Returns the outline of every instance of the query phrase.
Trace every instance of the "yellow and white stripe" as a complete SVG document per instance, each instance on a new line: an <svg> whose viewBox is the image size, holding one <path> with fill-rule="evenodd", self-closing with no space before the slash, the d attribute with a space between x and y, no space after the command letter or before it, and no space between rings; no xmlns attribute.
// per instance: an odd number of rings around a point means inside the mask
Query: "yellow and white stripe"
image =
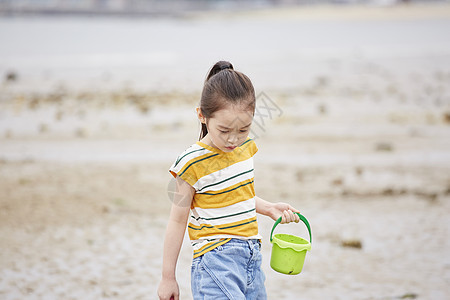
<svg viewBox="0 0 450 300"><path fill-rule="evenodd" d="M253 155L257 152L257 148L253 140L247 138L247 141L233 151L226 153L202 143L198 142L190 147L180 155L170 170L174 176L178 176L193 186L196 192L191 207L191 217L188 226L188 231L194 251L194 257L199 256L227 242L232 238L251 239L259 239L258 228L256 216L254 182Z"/></svg>

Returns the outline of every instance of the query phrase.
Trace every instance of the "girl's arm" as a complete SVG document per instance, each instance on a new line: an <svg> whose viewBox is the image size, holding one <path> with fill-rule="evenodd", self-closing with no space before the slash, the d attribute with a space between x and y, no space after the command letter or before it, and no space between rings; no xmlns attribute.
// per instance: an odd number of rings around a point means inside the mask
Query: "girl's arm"
<svg viewBox="0 0 450 300"><path fill-rule="evenodd" d="M161 300L179 299L179 288L176 279L176 265L183 240L189 215L190 207L195 191L193 187L177 176L176 181L177 190L174 194L173 201L164 241L162 277L158 290L158 295Z"/></svg>
<svg viewBox="0 0 450 300"><path fill-rule="evenodd" d="M281 223L299 222L300 220L298 215L293 213L296 212L301 213L298 210L286 203L279 202L277 203L273 203L263 200L257 196L255 197L256 207L256 212L270 217L275 221L276 221L281 215L282 219Z"/></svg>

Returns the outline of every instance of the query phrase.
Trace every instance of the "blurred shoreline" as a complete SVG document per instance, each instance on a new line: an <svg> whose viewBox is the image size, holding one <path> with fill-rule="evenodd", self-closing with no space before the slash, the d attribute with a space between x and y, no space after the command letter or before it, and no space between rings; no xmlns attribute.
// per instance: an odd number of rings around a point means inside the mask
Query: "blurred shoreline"
<svg viewBox="0 0 450 300"><path fill-rule="evenodd" d="M28 4L22 5L17 1L0 4L0 18L100 18L151 20L171 19L169 20L214 19L258 18L263 17L269 20L273 18L313 20L317 19L324 20L341 19L350 20L360 19L364 20L377 19L398 19L447 18L450 14L448 8L450 2L446 0L438 1L399 1L393 0L363 1L352 1L340 3L335 1L316 1L312 2L302 1L296 4L291 1L283 2L284 1L269 3L257 1L253 2L231 1L218 2L210 1L201 1L196 5L191 1L175 1L159 2L155 4L149 3L147 9L143 9L138 6L129 8L120 6L109 10L107 6L98 8L94 5L77 5L85 8L72 7L68 1L68 8L59 8L55 5L32 5Z"/></svg>
<svg viewBox="0 0 450 300"><path fill-rule="evenodd" d="M68 1L45 1L21 0L11 1L5 0L0 3L0 15L9 16L28 16L32 15L51 16L65 16L63 15L82 16L149 17L187 17L198 14L216 12L225 13L223 12L234 13L265 10L284 9L292 10L292 9L317 7L324 6L333 6L333 8L354 6L383 7L391 7L399 5L408 5L445 3L448 1L442 0L427 1L423 0L323 0L314 1L306 0L299 0L253 1L249 0L245 1L230 0L224 1L214 1L196 0L184 1L180 0L174 1L132 1L110 0L97 1L93 0L88 0L72 2Z"/></svg>
<svg viewBox="0 0 450 300"><path fill-rule="evenodd" d="M0 18L0 37L3 46L0 50L0 73L2 97L20 94L45 94L51 97L63 93L75 93L77 98L91 93L101 94L106 92L128 94L141 98L143 93L199 93L207 70L217 59L229 59L251 76L257 89L263 91L301 90L327 79L330 73L336 73L331 84L340 83L344 85L367 85L366 81L387 75L386 81L393 79L392 74L398 73L400 81L414 77L440 76L447 71L450 52L450 42L443 38L450 23L450 3L412 4L389 7L349 6L323 6L267 9L229 13L216 11L181 20L167 18L157 19L88 18L72 16L54 18L42 16L34 17ZM219 45L215 51L205 51L211 44ZM26 45L32 41L32 48Z"/></svg>

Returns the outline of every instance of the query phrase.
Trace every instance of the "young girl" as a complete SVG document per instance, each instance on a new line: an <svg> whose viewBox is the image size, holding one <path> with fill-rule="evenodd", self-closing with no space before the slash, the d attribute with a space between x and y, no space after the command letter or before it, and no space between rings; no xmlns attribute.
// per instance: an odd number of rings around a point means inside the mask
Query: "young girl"
<svg viewBox="0 0 450 300"><path fill-rule="evenodd" d="M177 189L173 201L165 237L163 258L162 277L158 291L160 300L179 299L179 290L175 275L176 264L187 225L189 235L194 252L191 273L191 286L194 299L267 299L264 283L265 277L261 269L260 238L257 222L256 213L268 216L275 220L282 216L282 223L299 222L299 217L293 213L299 211L284 203L270 203L256 196L254 188L253 156L258 150L254 141L248 137L255 110L255 92L250 79L245 75L235 70L230 62L220 61L213 66L208 75L203 88L200 105L197 109L197 114L202 126L200 141L191 146L179 156L170 169L170 173L175 177Z"/></svg>

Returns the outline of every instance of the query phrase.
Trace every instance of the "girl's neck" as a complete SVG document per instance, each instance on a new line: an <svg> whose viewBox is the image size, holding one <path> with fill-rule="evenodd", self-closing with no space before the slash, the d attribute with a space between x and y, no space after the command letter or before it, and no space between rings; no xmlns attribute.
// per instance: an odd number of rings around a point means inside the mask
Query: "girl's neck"
<svg viewBox="0 0 450 300"><path fill-rule="evenodd" d="M208 134L200 140L200 142L214 148L218 150L219 150L221 149L217 148L211 139L209 134Z"/></svg>

